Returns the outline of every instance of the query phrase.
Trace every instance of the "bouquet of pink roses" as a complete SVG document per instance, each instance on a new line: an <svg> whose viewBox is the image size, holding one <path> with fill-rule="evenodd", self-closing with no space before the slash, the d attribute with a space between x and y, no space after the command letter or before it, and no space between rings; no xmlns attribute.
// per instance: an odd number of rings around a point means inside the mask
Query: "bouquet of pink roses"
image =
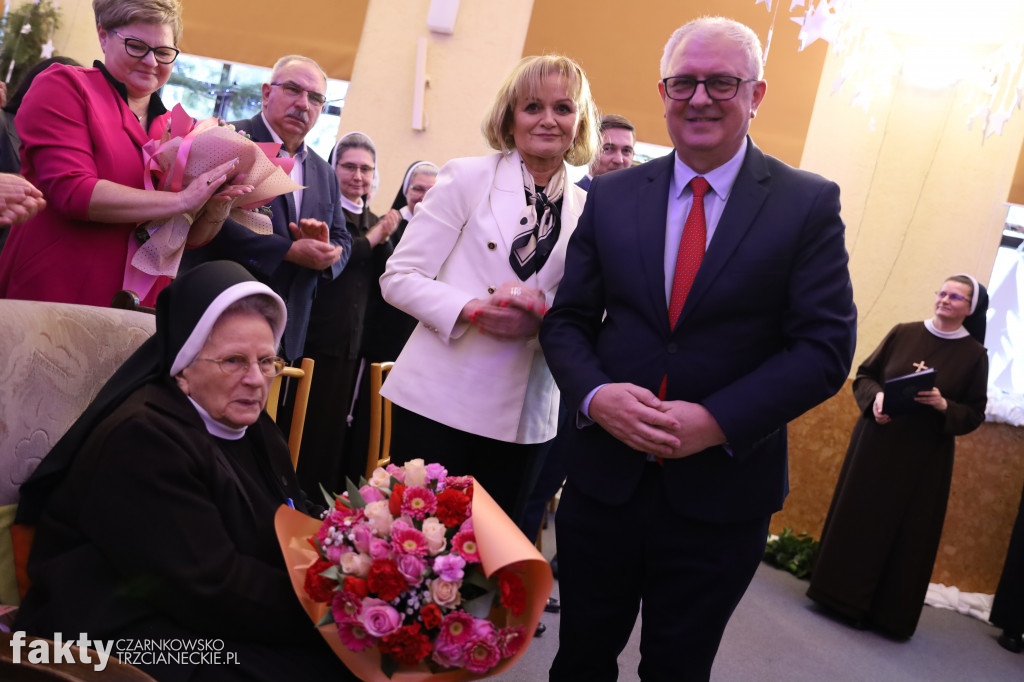
<svg viewBox="0 0 1024 682"><path fill-rule="evenodd" d="M551 588L550 566L472 477L450 477L442 466L414 460L401 467L377 468L370 481L339 496L317 529L315 520L284 507L277 513L278 532L297 594L325 637L349 668L363 679L450 680L485 677L505 669L525 651Z"/></svg>
<svg viewBox="0 0 1024 682"><path fill-rule="evenodd" d="M178 191L190 184L196 176L234 158L238 159L235 175L245 177L245 183L253 186L253 191L231 200L229 217L258 234L272 234L272 219L258 210L275 197L301 188L289 176L294 159L277 157L281 144L253 142L247 135L213 117L198 121L189 116L179 103L167 115L167 126L159 139L152 139L143 146L144 188L151 190ZM177 272L188 234L195 216L181 214L157 221L150 221L139 226L130 238L123 287L144 296L158 276L174 276Z"/></svg>

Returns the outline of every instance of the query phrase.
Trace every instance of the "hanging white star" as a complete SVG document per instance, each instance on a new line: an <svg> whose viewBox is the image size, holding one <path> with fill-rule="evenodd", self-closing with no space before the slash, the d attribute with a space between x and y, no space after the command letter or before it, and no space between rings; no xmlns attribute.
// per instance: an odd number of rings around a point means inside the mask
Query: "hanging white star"
<svg viewBox="0 0 1024 682"><path fill-rule="evenodd" d="M986 137L996 134L1002 135L1004 126L1011 116L1012 112L1008 109L1004 109L993 113L989 116L988 123L986 130Z"/></svg>
<svg viewBox="0 0 1024 682"><path fill-rule="evenodd" d="M792 0L791 2L790 9L791 13L793 11L792 10L799 6L805 6L805 1L803 0Z"/></svg>
<svg viewBox="0 0 1024 682"><path fill-rule="evenodd" d="M41 46L41 59L52 59L55 47L51 39Z"/></svg>
<svg viewBox="0 0 1024 682"><path fill-rule="evenodd" d="M1021 109L1024 102L1024 86L1017 86L1015 89L1015 100L1014 105L1017 109Z"/></svg>
<svg viewBox="0 0 1024 682"><path fill-rule="evenodd" d="M791 17L791 20L802 27L798 37L801 41L800 52L808 46L820 38L829 41L825 34L834 35L835 29L829 25L831 17L830 8L828 0L823 0L815 7L809 7L803 17Z"/></svg>
<svg viewBox="0 0 1024 682"><path fill-rule="evenodd" d="M982 105L969 115L966 123L968 130L973 130L973 124L976 119L981 120L986 122L986 127L990 111L990 108L986 105Z"/></svg>
<svg viewBox="0 0 1024 682"><path fill-rule="evenodd" d="M839 92L846 80L846 76L840 75L833 83L832 93L835 94Z"/></svg>
<svg viewBox="0 0 1024 682"><path fill-rule="evenodd" d="M764 3L768 12L771 12L771 8L772 0L755 0L755 5Z"/></svg>

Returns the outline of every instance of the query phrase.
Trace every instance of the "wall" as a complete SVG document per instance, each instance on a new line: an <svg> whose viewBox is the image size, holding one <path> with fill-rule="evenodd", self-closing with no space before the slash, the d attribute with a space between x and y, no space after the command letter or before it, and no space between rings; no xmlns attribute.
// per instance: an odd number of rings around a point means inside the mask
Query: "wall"
<svg viewBox="0 0 1024 682"><path fill-rule="evenodd" d="M800 167L825 175L840 184L856 302L859 310L857 364L870 353L895 323L931 317L934 294L946 276L961 272L973 273L983 284L989 280L1005 217L1005 203L1024 139L1024 114L1018 112L1006 125L1002 134L983 139L979 124L969 131L965 123L970 115L965 86L938 91L920 89L900 78L890 97L873 103L870 114L851 105L848 91L833 95L831 84L838 76L840 62L832 53L826 61Z"/></svg>
<svg viewBox="0 0 1024 682"><path fill-rule="evenodd" d="M370 205L377 214L387 210L400 186L407 166L419 158L440 163L454 157L480 155L490 151L480 132L481 121L503 79L520 58L532 8L532 1L502 3L462 1L453 35L431 33L426 27L429 0L370 0L345 108L341 115L340 134L360 130L376 141L381 175L380 190ZM429 127L421 133L411 128L416 39L427 37L427 73L430 81L424 98Z"/></svg>

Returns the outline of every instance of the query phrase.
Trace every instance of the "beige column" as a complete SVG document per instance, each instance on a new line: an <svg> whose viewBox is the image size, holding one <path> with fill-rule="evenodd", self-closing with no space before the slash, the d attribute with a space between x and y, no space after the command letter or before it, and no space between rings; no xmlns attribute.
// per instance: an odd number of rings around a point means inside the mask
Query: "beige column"
<svg viewBox="0 0 1024 682"><path fill-rule="evenodd" d="M1005 204L1024 137L1024 112L1017 111L999 134L983 138L981 121L968 130L966 123L972 112L966 83L936 91L917 87L900 76L888 97L874 100L869 111L852 106L848 89L832 94L841 63L833 53L826 60L800 167L825 175L840 184L855 297L859 312L858 347L854 367L868 355L895 323L931 317L933 294L947 275L968 271L987 285L1006 213Z"/></svg>
<svg viewBox="0 0 1024 682"><path fill-rule="evenodd" d="M426 25L430 0L370 0L350 87L340 121L339 135L356 130L366 133L376 142L381 177L379 190L371 205L378 215L388 209L400 185L407 165L420 158L441 164L454 157L480 155L490 151L479 131L482 118L501 82L521 56L533 4L532 0L499 3L462 0L452 36L430 32ZM427 128L423 132L412 130L413 89L417 39L423 37L427 43L426 71L429 81L424 100Z"/></svg>

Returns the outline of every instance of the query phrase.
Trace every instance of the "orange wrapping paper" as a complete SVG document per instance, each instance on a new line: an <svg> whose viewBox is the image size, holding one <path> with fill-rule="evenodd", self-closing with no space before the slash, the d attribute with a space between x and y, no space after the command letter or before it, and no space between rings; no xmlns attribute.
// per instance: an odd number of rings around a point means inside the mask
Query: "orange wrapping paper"
<svg viewBox="0 0 1024 682"><path fill-rule="evenodd" d="M508 625L524 625L526 642L517 654L501 661L485 674L473 673L465 669L433 673L424 666L418 670L401 669L390 678L393 682L458 682L488 678L508 670L527 650L552 588L552 574L549 564L478 482L474 480L472 507L473 528L485 576L490 577L503 568L514 566L521 571L527 597L525 611L518 617L508 616ZM306 539L318 533L321 522L282 504L275 515L275 528L295 592L313 623L319 622L330 608L329 604L313 602L305 592L304 585L306 570L319 556ZM381 657L376 648L360 652L349 651L340 640L332 623L318 628L321 634L346 666L364 682L385 682L389 680L381 669Z"/></svg>

